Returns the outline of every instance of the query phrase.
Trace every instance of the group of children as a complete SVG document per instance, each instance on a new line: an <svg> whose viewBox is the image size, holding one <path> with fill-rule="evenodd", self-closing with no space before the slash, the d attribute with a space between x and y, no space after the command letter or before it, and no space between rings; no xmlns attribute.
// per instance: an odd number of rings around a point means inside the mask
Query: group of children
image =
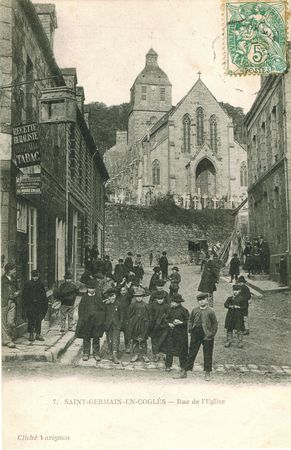
<svg viewBox="0 0 291 450"><path fill-rule="evenodd" d="M116 365L120 363L119 357L120 335L124 334L125 353L132 353L131 362L135 362L140 359L147 363L150 361L147 354L147 342L150 337L152 347L153 361L165 360L165 370L170 372L174 355L179 358L181 370L178 378L185 378L188 371L192 370L199 348L203 346L205 378L209 380L212 369L212 360L214 344L214 338L217 331L218 325L214 309L209 306L209 293L201 292L197 295L198 306L189 314L188 310L181 304L185 301L179 293L181 278L178 266L173 266L171 275L167 279L170 283L169 293L164 288L166 281L161 278L161 269L155 265L148 289L143 287L140 282L125 277L119 282L108 276L89 278L86 283L87 292L83 294L78 309L78 321L76 329L76 338L83 338L83 360L88 360L91 353L97 362L101 360L100 353L100 339L105 331L110 357ZM243 276L240 276L233 288L233 295L227 298L224 305L227 310L225 325L227 336L225 347L230 347L233 340L233 332L237 331L238 343L238 348L242 348L243 334L249 334L248 317L248 305L251 295ZM71 273L66 273L64 282L59 289L59 297L62 301L61 312L61 331L64 331L64 325L67 314L69 329L72 325L72 310L77 289L71 279ZM188 332L190 336L190 346L188 342Z"/></svg>

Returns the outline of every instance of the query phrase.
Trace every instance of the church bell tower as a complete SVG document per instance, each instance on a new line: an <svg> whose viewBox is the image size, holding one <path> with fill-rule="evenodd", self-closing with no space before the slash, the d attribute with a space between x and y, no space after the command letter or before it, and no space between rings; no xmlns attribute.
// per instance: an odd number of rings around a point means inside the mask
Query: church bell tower
<svg viewBox="0 0 291 450"><path fill-rule="evenodd" d="M131 107L128 122L128 145L130 146L145 135L151 126L159 120L172 106L172 86L165 72L158 66L158 54L151 48L146 55L146 61L144 69L137 77L131 89L131 94L130 103Z"/></svg>

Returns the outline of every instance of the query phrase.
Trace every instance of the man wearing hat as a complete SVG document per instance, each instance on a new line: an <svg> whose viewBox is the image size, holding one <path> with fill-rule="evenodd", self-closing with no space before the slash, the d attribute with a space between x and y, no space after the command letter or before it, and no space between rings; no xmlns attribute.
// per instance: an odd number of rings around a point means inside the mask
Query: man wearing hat
<svg viewBox="0 0 291 450"><path fill-rule="evenodd" d="M151 293L149 301L149 304L155 302L156 298L160 298L163 297L166 303L169 304L169 297L168 292L163 289L164 285L165 285L165 281L161 279L158 279L156 282L156 289Z"/></svg>
<svg viewBox="0 0 291 450"><path fill-rule="evenodd" d="M91 341L92 343L93 356L96 361L100 361L100 338L103 334L104 330L105 312L105 305L102 300L102 294L100 289L96 285L95 280L89 280L87 284L87 292L83 294L82 298L79 304L78 311L78 320L75 337L83 339L83 360L86 361L89 359L91 350Z"/></svg>
<svg viewBox="0 0 291 450"><path fill-rule="evenodd" d="M133 356L130 362L136 362L140 358L144 360L144 362L148 363L149 359L147 356L147 341L150 323L150 317L149 306L142 300L146 295L145 290L141 287L137 287L134 293L134 297L135 301L130 305L129 310L128 336L131 341L132 339L133 347Z"/></svg>
<svg viewBox="0 0 291 450"><path fill-rule="evenodd" d="M197 296L198 306L192 310L189 320L188 326L188 330L191 336L189 351L186 363L181 373L177 378L187 378L187 371L192 371L197 354L201 345L203 346L204 364L205 377L206 381L210 381L210 374L212 370L212 362L214 343L214 338L217 332L218 324L214 310L209 306L208 299L208 293L199 293Z"/></svg>
<svg viewBox="0 0 291 450"><path fill-rule="evenodd" d="M150 280L149 287L149 291L151 292L155 290L156 288L157 281L160 280L160 276L161 270L159 266L155 266L153 269L154 272Z"/></svg>
<svg viewBox="0 0 291 450"><path fill-rule="evenodd" d="M168 332L166 344L166 359L165 363L166 367L165 370L170 372L173 361L173 356L178 356L180 364L181 369L183 369L185 365L187 359L188 349L188 345L187 326L189 317L189 313L187 309L181 305L184 301L181 295L177 293L172 295L171 301L170 308L167 318L168 326Z"/></svg>
<svg viewBox="0 0 291 450"><path fill-rule="evenodd" d="M15 348L14 338L15 330L16 306L16 302L20 292L18 288L16 277L16 267L14 263L8 262L4 267L4 273L1 277L1 318L2 324L1 333L2 345L11 348Z"/></svg>
<svg viewBox="0 0 291 450"><path fill-rule="evenodd" d="M159 260L159 265L161 269L162 275L162 279L166 281L168 277L168 266L169 264L167 256L167 252L163 251L162 254L162 255Z"/></svg>
<svg viewBox="0 0 291 450"><path fill-rule="evenodd" d="M31 342L35 339L40 341L44 341L44 339L41 335L41 323L47 312L48 306L48 302L44 285L40 279L40 272L37 270L33 270L31 274L31 280L26 283L25 284L23 289L22 296L24 311L26 313L28 322L28 330L29 336L28 340ZM36 334L34 338L34 333Z"/></svg>
<svg viewBox="0 0 291 450"><path fill-rule="evenodd" d="M72 282L73 278L71 272L67 271L64 277L64 282L60 286L57 292L57 298L61 301L60 316L60 323L61 333L65 332L66 320L68 316L68 330L72 330L73 326L73 320L75 299L79 292L77 286Z"/></svg>
<svg viewBox="0 0 291 450"><path fill-rule="evenodd" d="M225 326L227 333L227 341L225 345L226 348L230 347L232 343L234 329L237 333L238 343L238 348L243 348L243 333L245 329L244 326L244 315L247 308L247 301L241 293L241 287L236 283L233 287L233 295L227 298L224 304L225 308L228 310L226 316L225 322Z"/></svg>

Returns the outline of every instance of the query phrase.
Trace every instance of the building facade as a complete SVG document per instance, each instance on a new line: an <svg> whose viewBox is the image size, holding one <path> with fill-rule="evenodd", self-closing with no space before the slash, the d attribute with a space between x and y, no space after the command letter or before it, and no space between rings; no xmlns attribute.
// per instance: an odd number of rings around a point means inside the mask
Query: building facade
<svg viewBox="0 0 291 450"><path fill-rule="evenodd" d="M131 109L128 122L128 138L126 147L126 132L118 131L116 145L104 154L111 178L110 188L113 201L128 202L140 204L150 204L154 198L168 194L173 195L177 203L186 208L192 207L197 208L235 207L245 198L247 190L247 155L245 150L234 138L232 120L200 78L176 106L172 107L171 92L172 87L166 74L159 68L156 53L152 48L147 54L145 67L136 79L131 89ZM122 146L119 140L122 135Z"/></svg>
<svg viewBox="0 0 291 450"><path fill-rule="evenodd" d="M249 211L250 233L252 237L263 235L270 245L270 274L272 279L279 281L279 264L281 256L285 257L287 265L288 282L291 286L291 252L290 248L291 232L290 223L291 197L291 75L290 71L280 76L270 76L263 78L261 88L254 103L245 120L247 139L249 182L248 194L249 200Z"/></svg>
<svg viewBox="0 0 291 450"><path fill-rule="evenodd" d="M2 31L0 44L2 51L0 71L2 81L0 115L1 163L1 236L2 262L16 260L18 277L22 283L28 279L33 269L39 268L44 281L49 289L63 277L65 270L72 269L76 278L79 269L84 267L84 249L86 242L90 245L97 243L102 254L103 249L104 211L104 184L108 177L108 173L98 152L86 123L83 110L84 88L77 86L76 69L60 69L55 61L53 50L53 38L57 23L54 4L33 4L29 1L13 0L1 0L0 18Z"/></svg>

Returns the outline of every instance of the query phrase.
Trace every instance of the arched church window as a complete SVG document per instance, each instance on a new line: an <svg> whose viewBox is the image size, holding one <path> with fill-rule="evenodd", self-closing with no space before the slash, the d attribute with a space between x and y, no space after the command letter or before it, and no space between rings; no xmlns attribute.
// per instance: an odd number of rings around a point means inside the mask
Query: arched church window
<svg viewBox="0 0 291 450"><path fill-rule="evenodd" d="M190 117L187 113L183 118L183 151L187 153L190 153L191 149L190 126L191 124Z"/></svg>
<svg viewBox="0 0 291 450"><path fill-rule="evenodd" d="M248 184L248 180L247 165L245 161L243 161L240 166L240 183L241 187L246 187Z"/></svg>
<svg viewBox="0 0 291 450"><path fill-rule="evenodd" d="M197 145L199 146L203 145L204 141L204 112L202 107L198 107L196 111L196 115L197 131Z"/></svg>
<svg viewBox="0 0 291 450"><path fill-rule="evenodd" d="M217 119L215 115L212 115L210 118L209 123L210 121L210 146L213 152L217 153Z"/></svg>
<svg viewBox="0 0 291 450"><path fill-rule="evenodd" d="M153 185L160 185L160 162L158 160L154 160L152 164L152 175Z"/></svg>

